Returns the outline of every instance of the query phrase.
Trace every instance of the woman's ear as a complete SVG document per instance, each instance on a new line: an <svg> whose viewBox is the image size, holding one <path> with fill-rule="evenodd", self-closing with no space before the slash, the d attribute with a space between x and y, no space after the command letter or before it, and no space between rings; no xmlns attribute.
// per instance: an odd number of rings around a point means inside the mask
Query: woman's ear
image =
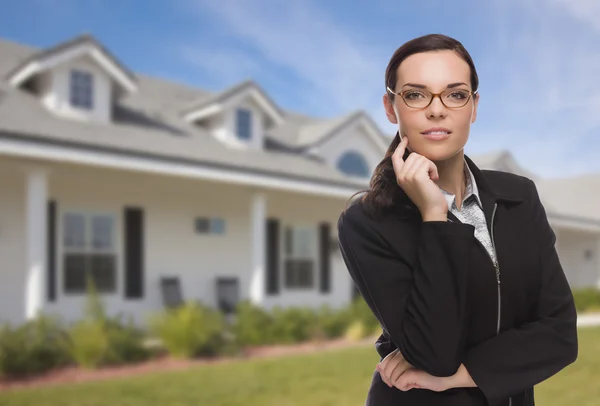
<svg viewBox="0 0 600 406"><path fill-rule="evenodd" d="M479 96L480 98L479 92L473 96L473 107L471 123L473 123L476 121L478 108Z"/></svg>
<svg viewBox="0 0 600 406"><path fill-rule="evenodd" d="M388 94L386 93L383 97L383 102L387 118L391 122L389 123L398 124L398 120L397 113L395 106L395 104L390 98Z"/></svg>

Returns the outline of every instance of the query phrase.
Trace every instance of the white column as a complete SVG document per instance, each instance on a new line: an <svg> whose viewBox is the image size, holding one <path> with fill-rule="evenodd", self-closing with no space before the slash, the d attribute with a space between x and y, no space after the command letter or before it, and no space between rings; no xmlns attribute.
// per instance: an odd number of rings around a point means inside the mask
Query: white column
<svg viewBox="0 0 600 406"><path fill-rule="evenodd" d="M262 304L265 296L266 258L265 252L266 246L266 214L267 200L265 194L257 193L252 197L251 208L251 233L250 231L251 259L250 292L250 299L253 304Z"/></svg>
<svg viewBox="0 0 600 406"><path fill-rule="evenodd" d="M597 270L597 279L596 286L600 291L600 237L597 238L595 257Z"/></svg>
<svg viewBox="0 0 600 406"><path fill-rule="evenodd" d="M43 308L45 300L46 286L45 276L46 260L47 218L47 174L41 170L33 170L27 174L26 185L26 267L25 280L26 284L25 291L25 315L28 320L34 318Z"/></svg>

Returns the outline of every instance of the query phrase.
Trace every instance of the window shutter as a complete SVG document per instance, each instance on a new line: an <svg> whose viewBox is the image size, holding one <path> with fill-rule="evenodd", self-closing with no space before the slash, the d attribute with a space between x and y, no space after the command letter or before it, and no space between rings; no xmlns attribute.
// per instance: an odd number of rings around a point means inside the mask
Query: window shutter
<svg viewBox="0 0 600 406"><path fill-rule="evenodd" d="M46 277L47 287L47 298L49 302L54 302L56 299L56 227L56 217L57 205L55 200L49 200L47 206L47 260L46 269L47 273Z"/></svg>
<svg viewBox="0 0 600 406"><path fill-rule="evenodd" d="M124 257L125 271L125 297L129 299L136 299L143 298L144 294L144 213L142 208L127 207L124 211L125 259Z"/></svg>
<svg viewBox="0 0 600 406"><path fill-rule="evenodd" d="M321 223L319 226L319 238L320 278L320 289L321 293L329 293L331 290L331 251L330 247L331 241L331 227L329 223Z"/></svg>
<svg viewBox="0 0 600 406"><path fill-rule="evenodd" d="M266 295L275 295L279 293L279 264L280 260L279 255L280 229L280 224L278 219L270 218L266 220Z"/></svg>

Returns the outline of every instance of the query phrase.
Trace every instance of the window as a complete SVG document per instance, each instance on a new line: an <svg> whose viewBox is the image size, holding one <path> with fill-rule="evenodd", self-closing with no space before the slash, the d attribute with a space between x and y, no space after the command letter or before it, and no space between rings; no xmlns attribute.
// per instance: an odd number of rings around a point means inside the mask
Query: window
<svg viewBox="0 0 600 406"><path fill-rule="evenodd" d="M63 259L64 279L64 287L65 293L85 293L87 289L87 279L90 278L98 292L103 293L116 292L116 272L117 260L115 238L115 219L113 215L89 214L71 212L64 215Z"/></svg>
<svg viewBox="0 0 600 406"><path fill-rule="evenodd" d="M245 141L251 139L252 131L252 114L250 110L244 109L238 109L236 113L236 132L237 138Z"/></svg>
<svg viewBox="0 0 600 406"><path fill-rule="evenodd" d="M366 177L370 175L369 167L363 155L357 152L352 151L344 153L338 162L338 169L344 173L351 176Z"/></svg>
<svg viewBox="0 0 600 406"><path fill-rule="evenodd" d="M294 289L301 288L312 288L315 283L315 268L317 253L317 229L310 227L286 226L284 236L284 253L283 257L284 263L284 281L286 288Z"/></svg>
<svg viewBox="0 0 600 406"><path fill-rule="evenodd" d="M91 73L76 70L72 70L70 77L70 104L74 107L90 110L93 108L93 77Z"/></svg>
<svg viewBox="0 0 600 406"><path fill-rule="evenodd" d="M225 234L225 220L221 218L216 218L200 217L196 219L195 225L196 227L196 232L202 234Z"/></svg>

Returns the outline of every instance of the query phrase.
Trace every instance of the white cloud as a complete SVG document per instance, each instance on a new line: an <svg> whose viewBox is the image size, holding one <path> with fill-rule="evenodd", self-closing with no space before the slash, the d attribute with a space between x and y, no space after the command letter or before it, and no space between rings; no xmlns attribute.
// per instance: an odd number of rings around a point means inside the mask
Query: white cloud
<svg viewBox="0 0 600 406"><path fill-rule="evenodd" d="M551 4L557 5L576 18L592 26L596 30L600 33L600 2L597 0L550 0Z"/></svg>
<svg viewBox="0 0 600 406"><path fill-rule="evenodd" d="M489 54L484 63L487 81L494 80L498 83L487 84L492 88L491 101L482 98L485 108L492 109L500 119L484 133L494 139L486 141L486 145L504 145L533 170L545 176L556 176L575 175L582 172L600 171L600 163L591 157L600 154L600 142L590 138L590 132L600 127L600 82L597 78L600 67L600 31L580 22L587 21L589 15L600 15L599 3L556 0L506 0L496 4L492 11L499 15L493 34L498 43L489 45ZM483 142L476 141L477 149L483 148Z"/></svg>
<svg viewBox="0 0 600 406"><path fill-rule="evenodd" d="M198 47L182 46L181 53L183 59L206 73L217 86L230 86L234 83L253 77L260 69L259 63L241 51L230 49L206 49Z"/></svg>
<svg viewBox="0 0 600 406"><path fill-rule="evenodd" d="M306 1L290 2L276 2L264 0L248 1L225 0L217 2L200 0L193 2L198 13L210 13L223 24L228 33L260 53L263 58L276 66L289 72L299 80L295 83L289 83L289 87L316 110L325 115L343 114L359 108L378 112L379 117L374 115L376 120L383 116L380 99L383 94L383 74L387 61L380 57L374 49L358 45L359 39L353 37L353 33L330 20L323 12ZM224 58L241 57L233 50L234 54Z"/></svg>

